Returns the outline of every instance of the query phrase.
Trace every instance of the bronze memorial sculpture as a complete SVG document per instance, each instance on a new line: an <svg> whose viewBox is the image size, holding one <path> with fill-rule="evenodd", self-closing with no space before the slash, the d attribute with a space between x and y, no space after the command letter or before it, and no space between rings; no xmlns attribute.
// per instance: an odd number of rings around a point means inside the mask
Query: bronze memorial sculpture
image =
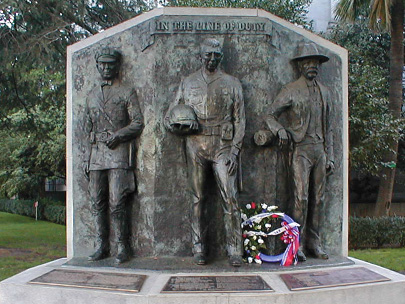
<svg viewBox="0 0 405 304"><path fill-rule="evenodd" d="M308 43L299 46L297 56L292 60L298 64L301 76L297 81L287 84L278 95L270 107L269 115L266 122L271 132L278 137L278 142L280 146L292 145L291 170L293 193L293 217L301 226L301 242L298 254L298 260L306 261L306 254L317 258L328 259L328 255L322 248L319 233L319 225L320 209L324 201L326 176L334 172L333 135L331 129L330 116L331 108L328 89L316 80L321 63L330 60L327 56L320 54L314 43Z"/></svg>
<svg viewBox="0 0 405 304"><path fill-rule="evenodd" d="M219 41L208 37L201 45L200 53L202 65L201 69L185 78L180 85L175 100L170 106L165 119L165 125L171 131L178 134L187 134L186 143L188 175L192 198L191 227L194 259L196 264L201 265L206 264L205 243L201 225L202 203L204 196L204 185L207 178L207 170L210 165L213 170L216 182L219 187L223 203L224 221L226 237L226 244L230 265L237 267L242 264L242 240L240 222L240 212L237 198L238 192L237 184L238 158L245 132L245 115L243 95L240 80L223 72L219 67L223 54Z"/></svg>
<svg viewBox="0 0 405 304"><path fill-rule="evenodd" d="M131 253L128 237L128 222L126 213L128 197L135 191L134 160L134 146L133 139L139 135L143 128L143 121L134 89L130 89L119 82L117 78L121 62L121 54L117 51L109 48L105 48L95 56L98 70L103 81L94 88L87 98L86 104L87 108L87 127L91 148L90 157L85 169L89 179L89 193L93 212L95 217L96 239L97 244L95 253L88 257L89 261L97 261L110 256L110 245L109 238L111 225L115 232L117 248L116 263L122 263L130 259Z"/></svg>

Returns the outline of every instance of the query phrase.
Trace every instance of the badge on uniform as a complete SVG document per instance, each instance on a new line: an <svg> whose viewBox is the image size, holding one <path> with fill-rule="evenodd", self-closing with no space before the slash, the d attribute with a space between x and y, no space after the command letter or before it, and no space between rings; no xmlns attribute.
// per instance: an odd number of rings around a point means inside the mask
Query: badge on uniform
<svg viewBox="0 0 405 304"><path fill-rule="evenodd" d="M233 138L233 124L231 122L227 122L222 125L221 135L221 139L224 140L232 140Z"/></svg>

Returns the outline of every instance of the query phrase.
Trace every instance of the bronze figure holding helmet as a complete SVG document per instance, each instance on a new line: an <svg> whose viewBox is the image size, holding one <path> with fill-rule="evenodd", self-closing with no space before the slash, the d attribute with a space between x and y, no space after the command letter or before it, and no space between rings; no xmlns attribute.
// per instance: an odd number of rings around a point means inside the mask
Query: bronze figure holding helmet
<svg viewBox="0 0 405 304"><path fill-rule="evenodd" d="M243 95L240 81L236 78L225 73L219 68L223 55L221 45L216 39L208 38L201 43L200 56L203 68L188 76L181 82L175 100L170 107L165 118L165 125L170 131L178 134L181 129L186 136L186 148L189 184L192 196L191 209L191 230L194 258L196 264L202 265L206 264L206 252L204 234L205 229L201 226L202 204L204 197L204 185L208 176L209 166L213 169L215 179L221 193L226 239L226 246L231 266L240 266L242 262L242 240L238 199L237 174L239 155L245 131L245 115ZM195 121L190 117L187 123L180 124L173 118L180 105L182 111L187 111L184 107L193 111L189 116L195 116Z"/></svg>

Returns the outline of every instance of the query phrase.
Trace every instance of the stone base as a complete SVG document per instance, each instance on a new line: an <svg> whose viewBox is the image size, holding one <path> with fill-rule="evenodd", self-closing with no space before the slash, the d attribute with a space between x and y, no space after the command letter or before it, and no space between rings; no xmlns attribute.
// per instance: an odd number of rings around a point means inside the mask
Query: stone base
<svg viewBox="0 0 405 304"><path fill-rule="evenodd" d="M123 269L150 270L171 273L208 273L225 272L223 273L232 272L232 273L239 272L246 273L284 271L299 270L304 269L308 270L329 267L347 266L355 264L351 259L339 256L332 256L327 260L317 259L309 257L306 262L300 263L293 267L280 267L279 263L264 263L260 265L255 263L249 264L244 262L241 267L236 267L230 266L227 258L219 258L215 260L208 260L206 265L203 266L195 264L193 257L168 257L134 258L129 261L118 266L115 265L115 258L111 257L95 262L89 262L87 258L71 258L64 266L70 266L83 267L97 269L108 269L112 267Z"/></svg>
<svg viewBox="0 0 405 304"><path fill-rule="evenodd" d="M96 267L92 268L65 264L67 259L61 259L29 269L0 283L0 304L44 304L100 304L104 303L113 304L117 303L146 304L175 304L179 303L208 304L267 303L288 304L292 303L299 304L326 304L330 303L351 304L379 304L383 303L398 304L403 304L405 297L405 276L381 267L352 258L353 265L322 267L322 272L359 267L363 267L389 279L389 281L382 282L322 288L298 291L290 291L279 274L297 273L317 270L315 269L291 267L278 270L271 269L266 272L253 269L231 273L213 269L209 271L201 272L195 270L186 272L182 271L166 271L131 269L121 269L110 267ZM116 290L110 290L33 284L29 282L55 269L62 270L90 272L99 272L115 274L127 274L146 275L147 277L139 292L127 292ZM226 292L201 292L197 293L183 292L162 293L161 291L172 276L216 276L231 275L235 277L252 275L259 276L270 286L272 290L257 292L238 291Z"/></svg>

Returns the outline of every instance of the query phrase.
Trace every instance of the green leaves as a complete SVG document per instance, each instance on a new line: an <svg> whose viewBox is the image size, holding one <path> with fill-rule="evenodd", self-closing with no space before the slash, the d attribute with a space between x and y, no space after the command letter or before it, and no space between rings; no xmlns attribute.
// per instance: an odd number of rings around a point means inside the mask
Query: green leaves
<svg viewBox="0 0 405 304"><path fill-rule="evenodd" d="M369 26L373 29L379 29L381 26L388 30L390 29L391 25L391 8L394 0L340 0L335 10L336 15L338 20L352 22L361 18L365 16L369 16Z"/></svg>
<svg viewBox="0 0 405 304"><path fill-rule="evenodd" d="M349 95L350 151L350 163L353 170L359 173L378 175L382 167L392 167L392 165L383 161L383 156L386 151L390 151L389 141L398 140L398 130L404 129L404 120L394 118L388 109L389 66L389 56L390 38L387 33L376 33L367 28L367 20L362 20L355 24L338 24L331 32L328 38L334 42L348 49L349 53Z"/></svg>
<svg viewBox="0 0 405 304"><path fill-rule="evenodd" d="M405 246L405 218L396 216L391 217L385 216L384 217L374 218L367 217L363 218L357 217L350 217L349 247L354 249L361 248L370 248L377 247L379 248L385 245L398 246Z"/></svg>
<svg viewBox="0 0 405 304"><path fill-rule="evenodd" d="M0 171L0 196L12 196L17 194L21 197L33 198L39 196L43 193L45 178L65 177L65 68L66 46L137 15L148 8L143 0L102 0L88 1L84 0L72 1L44 0L38 1L18 0L3 0L0 9L0 99Z"/></svg>
<svg viewBox="0 0 405 304"><path fill-rule="evenodd" d="M244 8L257 8L265 10L293 23L309 29L311 25L306 19L307 9L312 0L276 0L272 1L262 0L242 0L238 1L234 0L168 0L162 1L164 5L171 6L180 6L203 7L221 7Z"/></svg>

